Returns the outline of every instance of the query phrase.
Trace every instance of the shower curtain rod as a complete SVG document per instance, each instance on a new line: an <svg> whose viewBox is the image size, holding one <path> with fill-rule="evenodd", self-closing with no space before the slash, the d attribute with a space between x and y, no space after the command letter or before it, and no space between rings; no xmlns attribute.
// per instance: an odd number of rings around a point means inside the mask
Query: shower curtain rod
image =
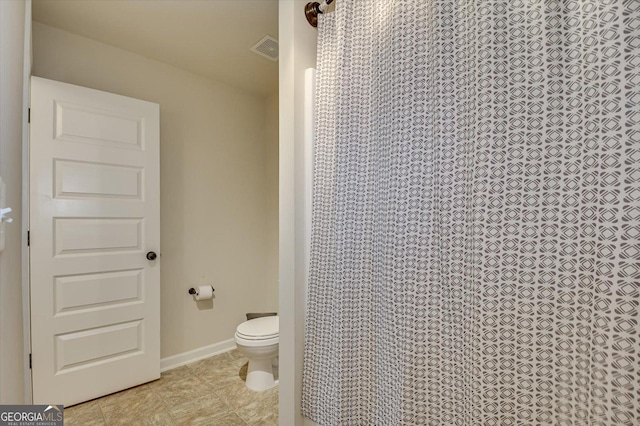
<svg viewBox="0 0 640 426"><path fill-rule="evenodd" d="M322 3L316 2L310 2L306 4L305 9L305 15L307 20L312 27L317 27L318 19L318 14L323 14L326 9L334 0L323 0Z"/></svg>

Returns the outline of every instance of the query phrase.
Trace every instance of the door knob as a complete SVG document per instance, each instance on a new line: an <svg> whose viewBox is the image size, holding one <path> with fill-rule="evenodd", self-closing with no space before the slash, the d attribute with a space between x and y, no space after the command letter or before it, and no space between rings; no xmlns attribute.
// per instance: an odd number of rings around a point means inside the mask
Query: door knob
<svg viewBox="0 0 640 426"><path fill-rule="evenodd" d="M146 258L150 261L156 260L157 256L157 254L155 252L151 251L146 254Z"/></svg>

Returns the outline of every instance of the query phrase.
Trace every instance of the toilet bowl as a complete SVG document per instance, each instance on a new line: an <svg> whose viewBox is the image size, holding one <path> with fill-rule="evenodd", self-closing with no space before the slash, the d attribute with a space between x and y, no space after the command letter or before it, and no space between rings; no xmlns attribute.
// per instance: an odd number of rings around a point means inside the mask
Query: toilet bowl
<svg viewBox="0 0 640 426"><path fill-rule="evenodd" d="M256 391L261 391L269 389L277 385L277 382L274 377L274 365L277 365L277 361L279 342L279 316L270 316L253 319L240 324L237 328L235 335L235 341L239 351L249 359L246 381L246 386L250 389Z"/></svg>

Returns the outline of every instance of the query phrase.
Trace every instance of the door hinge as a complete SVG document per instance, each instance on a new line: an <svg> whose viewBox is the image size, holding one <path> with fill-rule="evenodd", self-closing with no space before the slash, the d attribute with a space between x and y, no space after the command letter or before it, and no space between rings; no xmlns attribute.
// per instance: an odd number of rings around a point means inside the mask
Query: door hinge
<svg viewBox="0 0 640 426"><path fill-rule="evenodd" d="M28 123L30 123L31 119L31 111L29 107L28 109Z"/></svg>
<svg viewBox="0 0 640 426"><path fill-rule="evenodd" d="M27 246L30 246L30 231L27 231Z"/></svg>
<svg viewBox="0 0 640 426"><path fill-rule="evenodd" d="M29 357L29 368L32 369L32 355L30 352Z"/></svg>

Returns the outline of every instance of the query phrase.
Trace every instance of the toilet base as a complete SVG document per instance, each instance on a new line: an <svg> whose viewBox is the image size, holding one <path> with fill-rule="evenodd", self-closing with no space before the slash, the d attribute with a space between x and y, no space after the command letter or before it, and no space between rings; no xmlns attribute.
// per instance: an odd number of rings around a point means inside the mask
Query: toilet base
<svg viewBox="0 0 640 426"><path fill-rule="evenodd" d="M246 381L246 386L250 389L256 391L263 391L274 387L278 384L274 377L273 371L272 360L271 358L264 358L258 359L254 358L249 360Z"/></svg>

